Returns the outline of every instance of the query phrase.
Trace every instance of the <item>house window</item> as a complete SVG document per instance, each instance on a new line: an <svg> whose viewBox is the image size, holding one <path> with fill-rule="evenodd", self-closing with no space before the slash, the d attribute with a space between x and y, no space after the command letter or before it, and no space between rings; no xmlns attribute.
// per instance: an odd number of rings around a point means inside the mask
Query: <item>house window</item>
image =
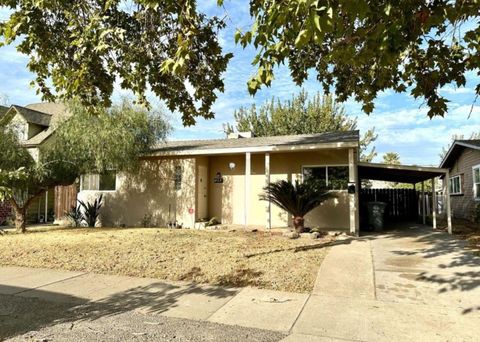
<svg viewBox="0 0 480 342"><path fill-rule="evenodd" d="M179 190L181 189L182 177L182 170L181 166L175 166L174 175L174 186L175 190Z"/></svg>
<svg viewBox="0 0 480 342"><path fill-rule="evenodd" d="M473 167L473 182L474 198L480 200L480 165L476 165L478 166Z"/></svg>
<svg viewBox="0 0 480 342"><path fill-rule="evenodd" d="M102 191L116 191L116 171L108 171L101 174L93 174L83 175L81 178L81 190Z"/></svg>
<svg viewBox="0 0 480 342"><path fill-rule="evenodd" d="M303 180L313 179L319 182L323 185L329 189L334 190L346 190L348 186L348 166L310 166L306 167L303 167Z"/></svg>
<svg viewBox="0 0 480 342"><path fill-rule="evenodd" d="M456 175L458 176L451 177L450 180L450 194L453 195L457 195L462 193L461 189L461 179L460 175Z"/></svg>

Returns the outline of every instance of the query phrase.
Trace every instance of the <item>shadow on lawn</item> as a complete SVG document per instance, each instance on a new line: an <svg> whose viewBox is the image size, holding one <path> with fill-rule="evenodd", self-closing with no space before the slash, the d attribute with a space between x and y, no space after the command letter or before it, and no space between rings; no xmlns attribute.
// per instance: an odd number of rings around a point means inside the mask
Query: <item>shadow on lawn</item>
<svg viewBox="0 0 480 342"><path fill-rule="evenodd" d="M124 291L95 302L91 302L85 299L57 293L38 290L27 291L28 289L0 286L1 292L18 293L23 292L34 299L16 296L0 295L0 340L17 336L46 327L63 323L72 323L82 321L90 321L135 310L140 310L146 313L159 314L173 308L177 307L177 303L180 298L187 295L200 295L215 298L229 298L237 293L238 289L227 289L213 286L190 284L181 286L158 282L145 286L141 286ZM40 298L49 298L46 302Z"/></svg>
<svg viewBox="0 0 480 342"><path fill-rule="evenodd" d="M343 240L337 240L319 243L318 244L299 246L287 248L283 248L275 249L261 252L246 254L245 253L244 257L249 258L265 255L282 252L292 251L295 253L305 251L330 247L339 245L343 245L350 244L353 238L348 238Z"/></svg>

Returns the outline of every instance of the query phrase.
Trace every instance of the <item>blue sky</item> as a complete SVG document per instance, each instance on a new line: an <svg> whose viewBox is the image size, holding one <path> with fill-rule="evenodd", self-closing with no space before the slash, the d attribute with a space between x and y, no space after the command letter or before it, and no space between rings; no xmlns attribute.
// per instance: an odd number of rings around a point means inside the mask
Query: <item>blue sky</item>
<svg viewBox="0 0 480 342"><path fill-rule="evenodd" d="M467 86L459 89L449 86L441 91L450 100L449 111L445 118L430 119L426 116L427 108L422 105L422 99L416 100L407 94L396 94L390 91L382 93L375 102L376 109L369 117L361 111L361 105L352 100L345 103L347 114L358 119L359 130L364 131L374 126L379 136L375 144L379 156L374 161L380 161L384 152L399 152L402 164L437 165L442 147L448 145L453 134L462 134L467 137L473 132L480 132L480 103L475 104L470 120L468 116L475 97L474 90L475 85L480 82L479 77L473 72L467 76ZM220 138L224 136L222 127L223 123L232 121L234 109L255 103L260 105L273 96L286 99L302 90L291 81L287 67L278 69L272 87L263 89L254 98L248 94L246 82L256 69L250 64L255 52L252 48L243 49L233 43L233 33L237 27L244 29L248 28L252 21L249 15L248 0L226 0L225 5L228 17L228 28L220 33L220 41L226 52L233 52L234 56L224 76L225 84L225 92L220 94L213 108L216 116L213 120L199 120L194 127L182 127L179 115L174 113L170 115L174 130L171 139L187 139ZM28 83L35 77L26 69L27 57L17 53L14 46L0 47L0 95L6 95L9 103L23 105L40 101L40 97L35 94L35 89L30 87ZM210 14L224 15L224 10L216 7L216 1L199 1L200 9ZM313 76L302 86L312 95L321 88ZM0 20L7 18L9 12L0 8ZM115 98L129 93L118 89ZM153 99L153 103L162 104L157 100Z"/></svg>

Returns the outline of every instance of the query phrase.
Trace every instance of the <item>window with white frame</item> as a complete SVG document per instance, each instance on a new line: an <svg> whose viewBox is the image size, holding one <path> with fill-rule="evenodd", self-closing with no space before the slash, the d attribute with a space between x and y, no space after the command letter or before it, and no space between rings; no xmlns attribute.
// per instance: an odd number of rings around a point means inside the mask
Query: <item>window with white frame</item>
<svg viewBox="0 0 480 342"><path fill-rule="evenodd" d="M306 166L302 168L303 178L304 180L311 179L318 181L327 188L333 190L346 190L348 186L348 166Z"/></svg>
<svg viewBox="0 0 480 342"><path fill-rule="evenodd" d="M462 194L461 179L461 177L462 176L458 175L450 178L450 193L451 195L455 195Z"/></svg>
<svg viewBox="0 0 480 342"><path fill-rule="evenodd" d="M81 190L86 191L84 190L101 191L116 191L116 171L108 171L101 174L89 174L81 176Z"/></svg>
<svg viewBox="0 0 480 342"><path fill-rule="evenodd" d="M474 198L480 200L480 165L476 165L478 166L474 166L472 170L473 176L473 186Z"/></svg>

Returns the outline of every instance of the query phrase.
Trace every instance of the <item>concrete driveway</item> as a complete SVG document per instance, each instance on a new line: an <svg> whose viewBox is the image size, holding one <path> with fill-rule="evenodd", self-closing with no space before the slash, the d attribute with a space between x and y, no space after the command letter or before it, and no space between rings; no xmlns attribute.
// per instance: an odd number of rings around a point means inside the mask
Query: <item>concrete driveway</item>
<svg viewBox="0 0 480 342"><path fill-rule="evenodd" d="M353 240L350 245L336 246L331 250L321 267L315 289L293 329L293 333L357 341L403 341L407 340L450 341L478 341L478 328L480 324L480 258L465 249L464 243L442 232L432 232L431 228L418 225L405 225L403 229Z"/></svg>

